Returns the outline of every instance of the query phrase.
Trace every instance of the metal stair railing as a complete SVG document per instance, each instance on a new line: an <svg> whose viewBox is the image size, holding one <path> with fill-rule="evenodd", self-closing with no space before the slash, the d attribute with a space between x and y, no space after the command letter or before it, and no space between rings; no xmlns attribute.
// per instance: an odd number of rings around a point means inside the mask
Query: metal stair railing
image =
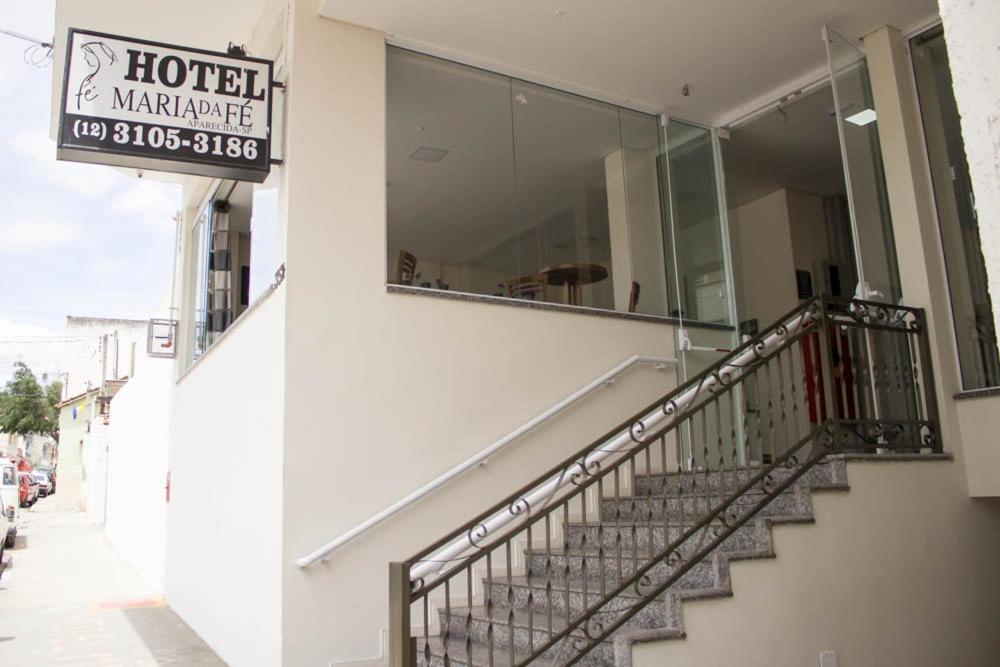
<svg viewBox="0 0 1000 667"><path fill-rule="evenodd" d="M713 365L533 481L405 561L390 564L390 664L397 667L419 664L575 664L603 644L764 508L833 451L940 451L935 388L923 310L858 300L848 302L818 297L805 303ZM513 594L515 581L527 583L527 599L519 599ZM570 539L571 530L582 536L578 545Z"/></svg>

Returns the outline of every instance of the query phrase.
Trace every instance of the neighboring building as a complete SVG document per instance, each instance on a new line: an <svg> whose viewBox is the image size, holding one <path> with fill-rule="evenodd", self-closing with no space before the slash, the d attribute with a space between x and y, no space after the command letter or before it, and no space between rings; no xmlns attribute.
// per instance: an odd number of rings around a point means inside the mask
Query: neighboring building
<svg viewBox="0 0 1000 667"><path fill-rule="evenodd" d="M86 511L85 497L82 491L85 477L84 462L85 445L91 430L91 426L100 415L99 389L92 389L81 394L67 398L56 406L59 411L59 454L57 472L57 493L58 505Z"/></svg>
<svg viewBox="0 0 1000 667"><path fill-rule="evenodd" d="M70 26L217 51L231 42L276 63L276 164L264 185L185 177L176 284L177 358L123 391L128 406L112 420L108 517L130 560L163 584L168 604L231 665L563 664L591 650L583 664L805 665L822 664L990 667L1000 653L1000 571L994 565L1000 546L1000 363L990 285L1000 285L1000 126L987 120L1000 103L995 80L1000 3L869 0L762 2L503 3L378 0L252 0L239 6L183 0L135 9L125 0L58 1L55 58L61 63ZM162 545L162 563L125 537L146 516ZM63 69L53 67L54 111L60 103Z"/></svg>
<svg viewBox="0 0 1000 667"><path fill-rule="evenodd" d="M91 521L96 524L104 524L107 492L108 446L106 431L110 422L111 402L128 380L106 380L97 387L66 399L58 404L60 433L57 471L58 505L86 511Z"/></svg>
<svg viewBox="0 0 1000 667"><path fill-rule="evenodd" d="M104 379L128 378L136 355L145 351L147 321L115 318L66 316L66 341L60 363L68 371L63 373L63 396L68 397L80 394L97 385Z"/></svg>
<svg viewBox="0 0 1000 667"><path fill-rule="evenodd" d="M49 436L38 434L19 435L0 432L0 455L13 459L22 458L34 466L50 466L55 461L57 444L55 439Z"/></svg>

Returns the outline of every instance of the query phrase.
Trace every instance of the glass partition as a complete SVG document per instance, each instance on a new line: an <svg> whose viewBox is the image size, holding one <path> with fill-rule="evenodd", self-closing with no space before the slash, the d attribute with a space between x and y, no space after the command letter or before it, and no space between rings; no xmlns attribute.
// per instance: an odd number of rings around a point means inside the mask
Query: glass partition
<svg viewBox="0 0 1000 667"><path fill-rule="evenodd" d="M672 119L667 124L665 131L668 167L665 171L668 199L667 249L665 253L669 266L667 273L671 303L671 315L706 323L732 325L727 259L720 212L716 154L711 130Z"/></svg>
<svg viewBox="0 0 1000 667"><path fill-rule="evenodd" d="M504 295L517 275L518 221L515 206L514 154L512 136L511 86L510 78L397 48L389 48L387 63L387 150L388 280L393 283L484 294Z"/></svg>
<svg viewBox="0 0 1000 667"><path fill-rule="evenodd" d="M866 56L856 46L833 30L824 27L823 35L826 42L833 89L835 115L837 120L848 195L848 204L853 223L854 245L859 283L864 283L858 295L874 300L898 303L902 297L892 225L879 140L877 117L871 88Z"/></svg>
<svg viewBox="0 0 1000 667"><path fill-rule="evenodd" d="M609 220L609 184L622 182L621 172L614 168L609 176L607 159L621 151L618 107L532 84L514 80L512 87L516 196L519 234L517 272L521 279L537 279L546 289L546 301L610 309L615 307L612 270L612 253Z"/></svg>
<svg viewBox="0 0 1000 667"><path fill-rule="evenodd" d="M623 109L620 113L622 144L622 168L625 195L624 202L627 213L627 248L630 258L627 265L631 270L631 274L615 281L616 304L633 297L632 309L636 312L653 315L668 315L670 310L665 245L665 224L660 189L660 128L656 118L649 115ZM625 242L613 243L612 248L625 247Z"/></svg>
<svg viewBox="0 0 1000 667"><path fill-rule="evenodd" d="M387 205L388 212L387 277L389 283L664 316L669 312L667 291L659 168L658 118L592 99L389 46L388 54Z"/></svg>

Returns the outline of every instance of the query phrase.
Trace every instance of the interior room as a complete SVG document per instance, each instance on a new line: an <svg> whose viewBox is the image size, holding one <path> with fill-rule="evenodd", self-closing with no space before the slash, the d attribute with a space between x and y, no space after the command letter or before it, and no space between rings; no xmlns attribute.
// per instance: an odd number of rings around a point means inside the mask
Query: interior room
<svg viewBox="0 0 1000 667"><path fill-rule="evenodd" d="M725 168L729 225L732 242L737 306L745 334L776 319L802 301L820 293L846 298L853 294L856 280L842 160L831 88L828 83L813 91L801 94L758 117L731 130L730 138L721 142Z"/></svg>
<svg viewBox="0 0 1000 667"><path fill-rule="evenodd" d="M657 172L658 130L657 117L398 48L388 49L388 226L387 279L393 284L661 315L666 315L663 245Z"/></svg>

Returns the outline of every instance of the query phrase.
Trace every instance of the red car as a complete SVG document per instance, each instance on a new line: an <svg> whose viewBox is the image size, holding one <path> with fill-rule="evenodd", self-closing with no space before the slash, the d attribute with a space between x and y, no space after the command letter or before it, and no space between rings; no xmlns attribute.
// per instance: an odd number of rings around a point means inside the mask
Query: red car
<svg viewBox="0 0 1000 667"><path fill-rule="evenodd" d="M19 501L21 507L30 507L37 501L39 490L38 484L33 479L29 473L18 472L19 484Z"/></svg>

